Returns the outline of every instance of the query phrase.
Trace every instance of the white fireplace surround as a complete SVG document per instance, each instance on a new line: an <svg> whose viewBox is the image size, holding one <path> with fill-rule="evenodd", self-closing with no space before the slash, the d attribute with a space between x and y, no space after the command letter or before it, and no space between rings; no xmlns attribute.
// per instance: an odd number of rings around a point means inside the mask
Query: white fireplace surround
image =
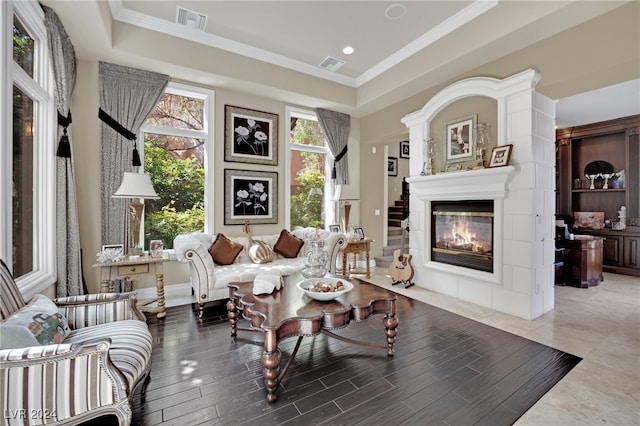
<svg viewBox="0 0 640 426"><path fill-rule="evenodd" d="M424 242L425 252L424 267L426 268L497 284L502 281L503 225L503 202L508 190L508 181L515 169L512 165L505 167L481 169L464 172L455 172L426 176L416 176L408 179L412 187L411 195L424 204L420 210L425 211L424 218ZM431 214L431 201L461 201L463 200L489 200L494 202L493 251L493 273L485 272L430 260L429 248L432 247L431 232L433 216Z"/></svg>
<svg viewBox="0 0 640 426"><path fill-rule="evenodd" d="M409 217L410 247L415 285L489 308L527 319L535 318L554 308L554 273L555 157L555 102L535 91L535 86L542 76L531 69L501 80L487 77L468 78L446 87L427 102L422 109L404 117L401 121L409 128L410 150L410 213ZM430 123L435 116L451 103L473 96L485 96L495 99L497 107L496 145L513 144L510 166L422 176L425 142L431 135ZM431 261L431 201L494 200L494 272L490 273ZM439 133L440 129L433 129L433 133Z"/></svg>

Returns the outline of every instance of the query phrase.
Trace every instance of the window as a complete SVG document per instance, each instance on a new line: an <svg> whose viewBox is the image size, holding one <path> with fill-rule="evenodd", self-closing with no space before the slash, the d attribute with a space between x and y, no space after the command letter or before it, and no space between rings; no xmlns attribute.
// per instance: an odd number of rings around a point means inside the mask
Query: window
<svg viewBox="0 0 640 426"><path fill-rule="evenodd" d="M0 6L4 42L0 48L2 63L0 70L0 97L2 104L0 122L3 140L13 142L0 144L0 160L2 164L0 176L0 191L3 207L0 211L0 257L9 265L26 300L54 283L56 278L55 235L55 175L55 103L43 11L37 2L20 2L4 1ZM10 201L13 208L7 208Z"/></svg>
<svg viewBox="0 0 640 426"><path fill-rule="evenodd" d="M143 160L145 172L149 173L154 187L161 199L145 201L144 239L146 248L151 240L163 240L165 250L173 248L173 239L179 234L197 231L205 232L213 227L213 209L208 203L214 197L204 195L213 190L213 178L206 178L207 170L214 170L206 166L207 159L213 156L207 154L213 152L210 126L214 92L171 82L162 97L141 128L144 139Z"/></svg>
<svg viewBox="0 0 640 426"><path fill-rule="evenodd" d="M288 152L290 168L288 177L289 205L287 222L292 230L295 226L325 228L335 223L331 202L333 187L326 175L326 171L330 170L331 156L318 123L315 112L291 108L287 108L287 121L290 125L287 135L289 148Z"/></svg>

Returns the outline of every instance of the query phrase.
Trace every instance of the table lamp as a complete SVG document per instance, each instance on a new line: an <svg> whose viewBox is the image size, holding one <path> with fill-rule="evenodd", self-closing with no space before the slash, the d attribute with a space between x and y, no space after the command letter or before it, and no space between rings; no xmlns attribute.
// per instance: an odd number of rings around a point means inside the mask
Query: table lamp
<svg viewBox="0 0 640 426"><path fill-rule="evenodd" d="M113 195L112 198L131 198L133 200L129 206L130 220L130 229L131 233L130 240L132 242L131 246L128 250L128 255L138 255L142 253L142 246L140 242L140 228L144 203L140 200L147 199L157 199L159 198L152 185L149 174L139 173L125 172L123 178L121 185Z"/></svg>
<svg viewBox="0 0 640 426"><path fill-rule="evenodd" d="M351 207L351 201L360 201L356 198L342 198L338 200L338 203L341 208L341 220L342 230L345 234L349 233L349 222Z"/></svg>

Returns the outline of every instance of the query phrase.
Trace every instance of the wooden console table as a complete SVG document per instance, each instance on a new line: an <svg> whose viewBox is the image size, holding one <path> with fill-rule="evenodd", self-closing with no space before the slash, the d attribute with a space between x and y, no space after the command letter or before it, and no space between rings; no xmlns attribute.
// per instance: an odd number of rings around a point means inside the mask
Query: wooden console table
<svg viewBox="0 0 640 426"><path fill-rule="evenodd" d="M556 248L564 248L565 276L565 281L567 285L583 288L599 285L603 278L602 274L603 256L603 238L587 235L576 235L574 240L570 240L566 239L556 240Z"/></svg>
<svg viewBox="0 0 640 426"><path fill-rule="evenodd" d="M347 245L343 248L342 269L342 275L347 278L353 275L360 275L364 274L366 278L370 278L370 244L372 240L366 238L362 240L353 240L347 241ZM362 271L358 270L357 265L358 254L362 253L364 251L366 258L366 270ZM353 266L351 269L347 263L350 252L353 257Z"/></svg>
<svg viewBox="0 0 640 426"><path fill-rule="evenodd" d="M156 258L145 255L132 259L126 258L120 261L107 262L94 264L93 267L100 267L101 271L101 286L100 291L103 293L114 291L114 280L117 279L131 276L153 274L156 278L156 286L157 298L150 299L142 301L138 301L137 305L143 312L156 313L158 318L162 318L166 316L163 274L163 265L164 257L160 258ZM156 302L158 307L151 307L150 304Z"/></svg>

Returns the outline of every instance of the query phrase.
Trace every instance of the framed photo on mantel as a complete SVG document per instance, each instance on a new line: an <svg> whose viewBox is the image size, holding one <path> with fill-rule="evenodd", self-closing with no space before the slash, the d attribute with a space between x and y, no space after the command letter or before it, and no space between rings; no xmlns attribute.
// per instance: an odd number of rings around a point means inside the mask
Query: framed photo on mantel
<svg viewBox="0 0 640 426"><path fill-rule="evenodd" d="M506 145L498 146L493 149L490 161L489 167L500 167L509 165L510 158L513 145L511 143Z"/></svg>

